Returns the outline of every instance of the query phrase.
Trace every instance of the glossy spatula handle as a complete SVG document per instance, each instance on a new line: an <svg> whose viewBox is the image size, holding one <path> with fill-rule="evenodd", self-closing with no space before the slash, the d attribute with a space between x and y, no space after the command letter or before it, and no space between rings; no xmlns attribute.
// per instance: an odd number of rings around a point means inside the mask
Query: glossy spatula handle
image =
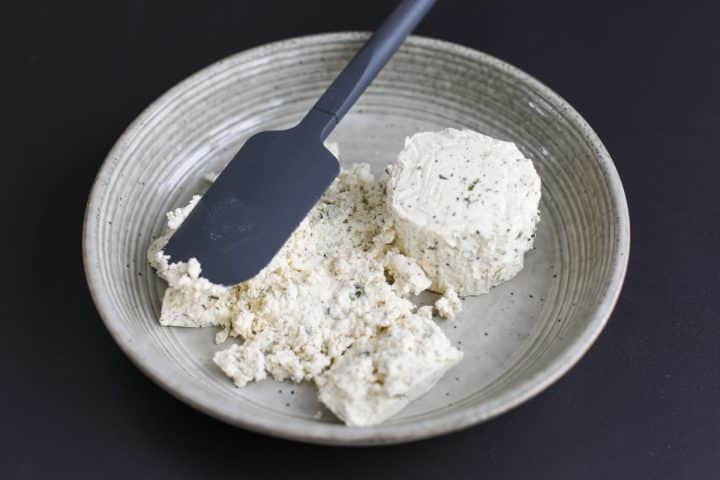
<svg viewBox="0 0 720 480"><path fill-rule="evenodd" d="M407 37L414 29L434 4L436 0L403 0L356 54L321 97L307 116L314 116L320 112L327 115L327 121L321 127L321 136L323 141L334 127L352 106Z"/></svg>

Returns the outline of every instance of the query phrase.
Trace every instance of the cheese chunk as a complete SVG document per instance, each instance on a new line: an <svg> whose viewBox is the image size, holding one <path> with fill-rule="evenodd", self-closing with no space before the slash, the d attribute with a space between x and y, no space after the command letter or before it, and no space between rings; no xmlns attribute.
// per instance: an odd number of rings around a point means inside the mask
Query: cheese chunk
<svg viewBox="0 0 720 480"><path fill-rule="evenodd" d="M368 426L378 424L394 415L410 403L430 390L447 371L461 360L462 353L451 345L449 340L429 317L430 309L423 309L420 313L404 316L375 337L356 343L323 375L316 379L320 400L336 415L352 426Z"/></svg>
<svg viewBox="0 0 720 480"><path fill-rule="evenodd" d="M395 165L388 168L388 209L395 226L397 241L404 254L415 259L432 281L431 289L443 293L451 288L461 295L485 294L492 287L513 277L523 268L523 254L533 246L535 228L539 218L538 209L542 185L530 159L525 158L514 144L492 138L470 130L447 129L439 132L418 133L407 139Z"/></svg>
<svg viewBox="0 0 720 480"><path fill-rule="evenodd" d="M444 295L437 300L434 305L440 317L444 319L453 319L462 309L462 304L459 297L453 288L449 288L444 294Z"/></svg>
<svg viewBox="0 0 720 480"><path fill-rule="evenodd" d="M412 259L396 252L390 252L386 255L385 264L386 268L393 278L393 287L399 295L404 296L410 293L417 295L430 287L431 282L417 263Z"/></svg>

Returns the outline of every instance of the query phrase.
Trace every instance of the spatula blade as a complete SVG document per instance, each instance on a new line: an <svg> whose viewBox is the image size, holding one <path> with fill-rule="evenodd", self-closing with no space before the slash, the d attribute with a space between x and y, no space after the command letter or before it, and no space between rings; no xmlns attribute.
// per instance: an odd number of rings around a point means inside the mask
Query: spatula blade
<svg viewBox="0 0 720 480"><path fill-rule="evenodd" d="M196 258L202 266L202 276L217 284L233 285L251 278L269 263L339 173L338 160L323 146L319 134L312 135L300 126L288 130L259 133L248 140L202 198L172 237L164 250L172 263Z"/></svg>

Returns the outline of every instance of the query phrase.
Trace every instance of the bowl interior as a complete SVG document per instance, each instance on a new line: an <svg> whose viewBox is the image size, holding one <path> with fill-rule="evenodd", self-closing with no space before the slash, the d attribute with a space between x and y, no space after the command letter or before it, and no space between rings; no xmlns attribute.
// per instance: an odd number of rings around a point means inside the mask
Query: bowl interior
<svg viewBox="0 0 720 480"><path fill-rule="evenodd" d="M144 371L175 395L214 416L244 427L285 437L332 443L375 443L408 440L453 430L491 417L529 398L565 372L586 350L603 327L619 291L627 259L628 237L627 211L620 183L608 154L583 120L557 96L519 71L488 56L444 42L411 37L329 139L339 143L341 163L369 162L377 173L394 160L407 134L450 127L469 128L515 142L534 162L543 182L540 222L534 249L526 255L526 267L516 278L485 295L466 299L462 314L454 321L439 321L444 331L465 353L465 358L429 393L382 426L364 429L345 428L318 402L315 387L266 381L236 390L211 361L212 353L229 345L213 345L214 330L163 328L157 322L163 286L146 263L145 253L151 240L161 232L165 211L183 204L203 187L202 174L221 170L246 138L259 131L290 126L300 118L363 41L364 34L331 34L278 42L230 57L192 76L159 99L134 122L109 155L99 175L88 206L84 237L87 278L102 317L119 344Z"/></svg>

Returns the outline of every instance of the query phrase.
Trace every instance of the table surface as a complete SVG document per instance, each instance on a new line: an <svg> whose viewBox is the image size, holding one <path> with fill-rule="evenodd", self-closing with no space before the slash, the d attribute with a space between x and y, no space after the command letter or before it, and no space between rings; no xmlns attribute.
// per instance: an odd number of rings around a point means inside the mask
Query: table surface
<svg viewBox="0 0 720 480"><path fill-rule="evenodd" d="M271 1L11 2L0 13L0 155L5 171L3 250L11 267L2 276L5 306L0 354L0 478L32 478L283 478L288 474L318 478L364 478L381 473L390 478L520 478L524 476L559 479L718 479L720 450L720 212L718 140L720 136L720 9L709 2L565 2L444 1L440 3L417 32L477 48L519 66L557 91L588 119L613 155L627 191L632 220L632 251L625 289L606 330L582 361L562 380L528 403L486 424L439 438L404 445L375 448L334 448L304 445L256 435L218 422L177 401L147 379L122 354L102 325L87 291L82 270L80 244L84 204L94 176L110 146L130 121L161 93L191 73L234 52L277 39L326 31L372 29L383 17L391 2Z"/></svg>

